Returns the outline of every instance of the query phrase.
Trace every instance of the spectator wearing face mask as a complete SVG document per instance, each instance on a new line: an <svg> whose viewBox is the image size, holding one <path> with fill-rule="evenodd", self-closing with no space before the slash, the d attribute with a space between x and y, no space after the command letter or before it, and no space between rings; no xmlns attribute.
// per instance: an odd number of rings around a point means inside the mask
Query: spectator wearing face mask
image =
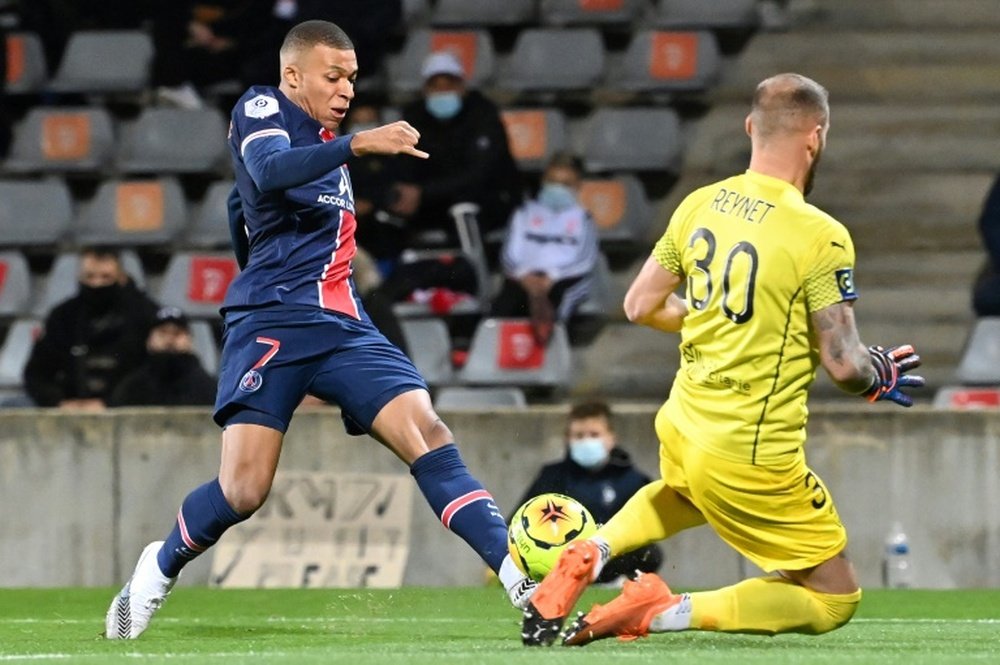
<svg viewBox="0 0 1000 665"><path fill-rule="evenodd" d="M440 244L453 247L457 241L454 223L447 210L456 203L471 202L480 205L478 223L484 238L492 230L501 229L521 199L521 181L519 172L510 152L506 132L497 106L478 91L468 88L464 68L451 51L438 51L429 55L422 66L423 96L403 108L402 117L420 132L420 147L431 155L428 160L398 160L399 170L390 212L406 219L408 230L417 242L433 233L440 235Z"/></svg>
<svg viewBox="0 0 1000 665"><path fill-rule="evenodd" d="M492 315L499 317L529 317L537 340L543 344L548 341L555 321L567 322L578 307L589 295L592 275L599 257L598 238L594 222L577 198L582 176L580 161L571 155L560 153L553 156L545 169L537 197L518 208L511 219L501 253L504 282L492 305Z"/></svg>
<svg viewBox="0 0 1000 665"><path fill-rule="evenodd" d="M146 355L145 344L147 333L156 317L157 305L136 287L123 268L118 251L105 247L90 247L81 252L78 294L55 306L46 319L43 332L33 348L24 371L25 390L37 406L91 409L102 409L121 378L142 363Z"/></svg>
<svg viewBox="0 0 1000 665"><path fill-rule="evenodd" d="M565 432L566 454L562 460L544 466L524 494L520 503L540 494L554 492L572 497L585 506L599 524L607 521L641 488L650 482L650 478L635 467L626 451L618 446L609 405L601 400L576 404L570 411ZM663 554L657 545L653 544L611 559L595 582L610 583L620 581L622 576L633 577L636 572L656 572L663 560Z"/></svg>
<svg viewBox="0 0 1000 665"><path fill-rule="evenodd" d="M145 362L122 379L113 393L109 402L109 406L181 406L214 405L216 391L216 381L205 371L194 351L194 342L187 318L181 310L175 307L164 307L157 312L156 320L146 340L147 356Z"/></svg>

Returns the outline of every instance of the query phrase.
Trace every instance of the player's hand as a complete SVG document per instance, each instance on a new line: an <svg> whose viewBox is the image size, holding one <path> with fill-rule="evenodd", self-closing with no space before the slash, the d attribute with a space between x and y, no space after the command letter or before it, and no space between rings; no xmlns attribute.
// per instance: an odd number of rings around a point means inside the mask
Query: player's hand
<svg viewBox="0 0 1000 665"><path fill-rule="evenodd" d="M905 373L918 367L922 362L913 347L907 344L886 349L877 345L868 349L876 375L876 379L872 386L864 395L870 401L890 400L905 407L913 406L912 398L900 390L904 387L922 387L925 383L924 377L906 375Z"/></svg>
<svg viewBox="0 0 1000 665"><path fill-rule="evenodd" d="M407 122L401 120L369 130L362 131L354 134L351 143L351 150L358 156L374 153L381 154L405 154L424 159L429 157L428 153L416 148L420 135L418 131Z"/></svg>

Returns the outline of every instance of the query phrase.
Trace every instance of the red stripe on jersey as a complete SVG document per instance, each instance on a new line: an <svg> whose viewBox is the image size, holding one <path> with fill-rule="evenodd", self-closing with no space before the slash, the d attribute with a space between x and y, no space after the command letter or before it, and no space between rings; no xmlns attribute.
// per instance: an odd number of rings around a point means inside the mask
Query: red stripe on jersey
<svg viewBox="0 0 1000 665"><path fill-rule="evenodd" d="M484 500L492 501L494 499L489 492L483 489L470 492L455 499L448 504L442 512L440 519L446 528L450 528L450 523L457 512L468 505L477 501Z"/></svg>
<svg viewBox="0 0 1000 665"><path fill-rule="evenodd" d="M356 218L352 212L341 210L336 243L329 262L325 265L321 279L318 283L320 307L349 315L360 320L360 315L349 280L351 273L351 262L357 251L355 232L357 225Z"/></svg>

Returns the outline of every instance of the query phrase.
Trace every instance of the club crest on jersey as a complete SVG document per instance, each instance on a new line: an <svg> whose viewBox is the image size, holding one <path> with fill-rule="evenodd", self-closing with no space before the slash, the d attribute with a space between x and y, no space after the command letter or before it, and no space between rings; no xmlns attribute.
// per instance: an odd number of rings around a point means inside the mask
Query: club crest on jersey
<svg viewBox="0 0 1000 665"><path fill-rule="evenodd" d="M858 298L854 285L852 268L846 268L835 271L835 275L837 283L841 296L845 300L852 300Z"/></svg>
<svg viewBox="0 0 1000 665"><path fill-rule="evenodd" d="M244 112L247 117L260 119L266 118L279 112L279 108L277 99L273 97L265 95L258 95L244 104Z"/></svg>
<svg viewBox="0 0 1000 665"><path fill-rule="evenodd" d="M239 385L239 389L244 392L251 393L256 392L262 386L263 378L258 371L251 369L246 372L241 379Z"/></svg>

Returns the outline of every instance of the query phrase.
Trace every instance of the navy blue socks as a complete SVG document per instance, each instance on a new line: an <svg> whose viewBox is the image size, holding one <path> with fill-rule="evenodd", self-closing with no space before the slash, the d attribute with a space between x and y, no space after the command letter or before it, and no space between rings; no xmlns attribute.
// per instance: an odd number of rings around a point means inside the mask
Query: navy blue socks
<svg viewBox="0 0 1000 665"><path fill-rule="evenodd" d="M171 578L176 577L184 566L215 543L227 529L250 516L240 516L228 503L223 494L221 486L217 478L192 491L185 499L179 511L175 525L158 554L159 567L164 575Z"/></svg>

